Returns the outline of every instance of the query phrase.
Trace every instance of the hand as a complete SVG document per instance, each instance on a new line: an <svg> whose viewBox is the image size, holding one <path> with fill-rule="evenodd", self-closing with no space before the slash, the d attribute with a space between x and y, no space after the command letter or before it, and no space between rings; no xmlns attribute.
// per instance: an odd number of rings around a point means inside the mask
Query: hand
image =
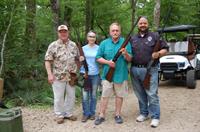
<svg viewBox="0 0 200 132"><path fill-rule="evenodd" d="M79 59L80 63L81 62L85 60L84 56L80 56Z"/></svg>
<svg viewBox="0 0 200 132"><path fill-rule="evenodd" d="M109 62L108 60L108 65L113 68L115 67L115 63L111 60Z"/></svg>
<svg viewBox="0 0 200 132"><path fill-rule="evenodd" d="M49 74L51 75L48 75L48 82L51 84L54 82L55 78L53 74Z"/></svg>
<svg viewBox="0 0 200 132"><path fill-rule="evenodd" d="M153 60L154 59L158 59L160 57L160 53L158 52L154 52L152 55Z"/></svg>
<svg viewBox="0 0 200 132"><path fill-rule="evenodd" d="M86 79L88 78L88 74L84 73L83 77Z"/></svg>
<svg viewBox="0 0 200 132"><path fill-rule="evenodd" d="M122 52L123 55L127 55L128 53L125 48L123 48L119 51Z"/></svg>

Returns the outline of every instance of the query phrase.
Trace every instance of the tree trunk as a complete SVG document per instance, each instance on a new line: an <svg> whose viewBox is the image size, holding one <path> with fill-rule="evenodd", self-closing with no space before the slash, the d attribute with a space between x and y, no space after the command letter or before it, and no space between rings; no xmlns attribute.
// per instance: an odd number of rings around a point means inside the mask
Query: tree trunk
<svg viewBox="0 0 200 132"><path fill-rule="evenodd" d="M3 78L0 78L0 103L2 101L3 95L4 83L4 82Z"/></svg>
<svg viewBox="0 0 200 132"><path fill-rule="evenodd" d="M26 51L30 52L28 51L33 50L33 47L35 51L36 50L36 46L37 48L35 41L36 43L35 39L36 41L36 29L35 24L36 8L36 0L26 0L26 24L25 35L26 39L24 40L26 40L25 45L26 43L25 48L29 49Z"/></svg>
<svg viewBox="0 0 200 132"><path fill-rule="evenodd" d="M66 5L64 9L64 24L70 27L71 24L70 23L72 15L72 13L73 9Z"/></svg>
<svg viewBox="0 0 200 132"><path fill-rule="evenodd" d="M135 17L136 7L137 0L131 0L131 4L132 12L131 23L131 27L133 27L135 21Z"/></svg>
<svg viewBox="0 0 200 132"><path fill-rule="evenodd" d="M59 0L50 0L52 12L53 12L53 19L54 27L54 31L57 32L57 28L59 25L59 12L60 8L59 4Z"/></svg>
<svg viewBox="0 0 200 132"><path fill-rule="evenodd" d="M85 23L85 35L87 35L87 33L91 30L92 24L92 6L91 8L92 4L92 0L86 0L85 7L86 15L85 20L86 18Z"/></svg>
<svg viewBox="0 0 200 132"><path fill-rule="evenodd" d="M160 24L160 6L161 2L160 4L161 1L159 0L154 1L156 2L154 9L154 24L156 29L158 29Z"/></svg>
<svg viewBox="0 0 200 132"><path fill-rule="evenodd" d="M7 37L7 36L9 33L10 28L12 24L14 11L14 6L13 9L11 11L10 19L7 27L4 35L1 49L1 55L0 53L1 57L0 74L0 77L2 77L4 62L4 55L5 45Z"/></svg>

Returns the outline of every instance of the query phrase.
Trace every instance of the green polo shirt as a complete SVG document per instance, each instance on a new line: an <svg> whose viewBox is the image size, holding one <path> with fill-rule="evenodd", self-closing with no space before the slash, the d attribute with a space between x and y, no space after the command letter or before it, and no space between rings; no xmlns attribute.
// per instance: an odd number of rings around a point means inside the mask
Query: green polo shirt
<svg viewBox="0 0 200 132"><path fill-rule="evenodd" d="M97 60L99 58L103 58L107 60L112 60L119 49L123 43L124 42L124 38L120 37L119 41L116 43L113 42L111 38L109 38L101 42L96 56ZM111 82L117 83L121 83L125 80L128 80L128 63L125 59L123 55L120 55L120 56L115 64L115 69L113 77L113 81ZM102 80L105 80L105 77L109 69L109 65L105 64L103 66L102 76ZM129 42L128 45L127 44L126 49L130 56L131 54L132 56L131 47L130 43Z"/></svg>

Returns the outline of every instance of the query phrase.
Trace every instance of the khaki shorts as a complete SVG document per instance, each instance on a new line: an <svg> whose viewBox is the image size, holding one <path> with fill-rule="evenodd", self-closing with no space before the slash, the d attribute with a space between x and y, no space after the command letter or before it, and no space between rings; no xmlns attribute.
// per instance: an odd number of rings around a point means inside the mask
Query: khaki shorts
<svg viewBox="0 0 200 132"><path fill-rule="evenodd" d="M106 80L103 80L102 83L102 97L109 97L113 94L116 96L120 97L124 97L128 95L128 83L129 82L125 81L124 82L119 84L117 83L110 82Z"/></svg>

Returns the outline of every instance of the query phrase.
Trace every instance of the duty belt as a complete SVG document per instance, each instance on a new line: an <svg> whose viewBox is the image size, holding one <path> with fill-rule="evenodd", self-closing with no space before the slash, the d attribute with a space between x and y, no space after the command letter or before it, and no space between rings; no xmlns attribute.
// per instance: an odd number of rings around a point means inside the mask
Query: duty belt
<svg viewBox="0 0 200 132"><path fill-rule="evenodd" d="M140 64L132 64L132 66L140 68L146 68L147 66L147 64L144 65Z"/></svg>

